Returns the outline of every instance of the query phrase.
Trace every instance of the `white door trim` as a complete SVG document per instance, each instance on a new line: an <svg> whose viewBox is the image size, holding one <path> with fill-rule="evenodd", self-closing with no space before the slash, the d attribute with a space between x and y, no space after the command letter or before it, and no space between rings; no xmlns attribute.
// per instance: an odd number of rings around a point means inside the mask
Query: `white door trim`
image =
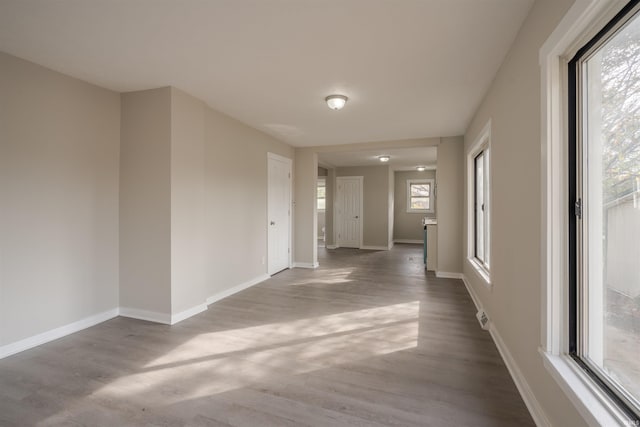
<svg viewBox="0 0 640 427"><path fill-rule="evenodd" d="M292 258L293 254L292 241L292 235L293 231L292 226L293 202L292 165L293 164L292 159L271 152L267 152L267 208L265 225L267 233L266 251L267 255L266 264L266 273L269 274L269 264L268 260L269 252L268 230L269 214L269 208L268 204L269 198L269 185L268 180L269 172L268 163L269 159L272 159L284 162L288 165L289 173L289 200L288 213L289 211L288 220L288 268L293 268L293 263Z"/></svg>
<svg viewBox="0 0 640 427"><path fill-rule="evenodd" d="M359 189L360 203L359 209L359 241L358 248L362 249L363 245L363 225L364 221L363 208L364 203L363 176L342 176L340 177L336 177L336 195L334 204L334 235L337 230L339 232L342 225L342 219L340 215L336 215L337 199L338 201L337 192L339 185L340 181L344 179L357 179L359 182ZM336 247L340 247L340 240L334 237L334 242L336 243ZM339 227L335 227L336 222Z"/></svg>

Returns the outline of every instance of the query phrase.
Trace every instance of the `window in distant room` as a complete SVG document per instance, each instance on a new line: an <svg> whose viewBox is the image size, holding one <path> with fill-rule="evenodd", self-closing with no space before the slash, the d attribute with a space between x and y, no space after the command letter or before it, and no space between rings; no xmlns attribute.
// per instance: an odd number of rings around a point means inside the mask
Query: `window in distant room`
<svg viewBox="0 0 640 427"><path fill-rule="evenodd" d="M325 211L326 205L326 180L323 178L319 178L317 182L317 210L320 211Z"/></svg>
<svg viewBox="0 0 640 427"><path fill-rule="evenodd" d="M407 213L434 213L433 204L433 195L434 179L412 179L407 181Z"/></svg>

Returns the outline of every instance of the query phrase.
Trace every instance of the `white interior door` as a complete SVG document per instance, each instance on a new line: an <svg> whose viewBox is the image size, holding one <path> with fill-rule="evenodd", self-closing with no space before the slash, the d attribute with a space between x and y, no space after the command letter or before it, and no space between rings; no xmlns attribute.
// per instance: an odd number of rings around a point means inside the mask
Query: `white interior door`
<svg viewBox="0 0 640 427"><path fill-rule="evenodd" d="M291 202L291 159L268 153L268 226L268 274L273 274L290 267L290 230L291 218L290 214Z"/></svg>
<svg viewBox="0 0 640 427"><path fill-rule="evenodd" d="M337 180L336 204L338 229L337 242L338 246L343 247L361 248L362 220L362 195L363 177L338 177Z"/></svg>

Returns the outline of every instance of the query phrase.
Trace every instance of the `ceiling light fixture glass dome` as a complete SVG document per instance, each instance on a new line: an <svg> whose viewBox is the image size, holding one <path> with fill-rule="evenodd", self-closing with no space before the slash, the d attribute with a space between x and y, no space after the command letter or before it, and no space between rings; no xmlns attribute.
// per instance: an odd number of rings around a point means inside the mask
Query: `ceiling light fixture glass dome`
<svg viewBox="0 0 640 427"><path fill-rule="evenodd" d="M342 109L345 105L347 100L348 100L347 96L335 94L334 95L330 95L325 98L325 100L329 108L333 110L338 110Z"/></svg>
<svg viewBox="0 0 640 427"><path fill-rule="evenodd" d="M378 156L379 161L382 162L388 162L390 160L390 156L386 155L381 155L383 156Z"/></svg>

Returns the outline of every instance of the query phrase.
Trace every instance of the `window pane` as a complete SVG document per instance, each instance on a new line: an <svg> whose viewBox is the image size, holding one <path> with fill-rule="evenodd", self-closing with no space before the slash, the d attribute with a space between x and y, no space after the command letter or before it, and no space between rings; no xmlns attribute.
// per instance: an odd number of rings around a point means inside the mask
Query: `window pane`
<svg viewBox="0 0 640 427"><path fill-rule="evenodd" d="M429 198L423 197L412 197L411 200L411 209L416 209L425 210L429 209Z"/></svg>
<svg viewBox="0 0 640 427"><path fill-rule="evenodd" d="M326 199L322 198L324 199L318 199L317 202L317 209L324 210L325 210L326 203Z"/></svg>
<svg viewBox="0 0 640 427"><path fill-rule="evenodd" d="M583 163L585 171L584 210L584 240L587 246L584 272L586 297L586 323L584 357L599 369L610 382L625 390L634 398L640 400L640 158L640 20L636 17L630 24L608 41L586 61L582 70L583 80L585 125L582 129L586 146Z"/></svg>
<svg viewBox="0 0 640 427"><path fill-rule="evenodd" d="M483 197L484 201L483 214L484 225L483 230L484 234L483 241L484 247L483 260L486 268L489 268L490 260L490 238L491 234L489 209L490 197L489 193L490 189L489 181L490 167L490 150L486 149L483 153L483 177L484 181L483 186Z"/></svg>
<svg viewBox="0 0 640 427"><path fill-rule="evenodd" d="M476 244L475 251L475 257L484 262L484 249L485 245L484 238L484 169L484 154L482 153L475 158L475 208L475 240Z"/></svg>
<svg viewBox="0 0 640 427"><path fill-rule="evenodd" d="M325 198L326 191L326 187L324 186L318 186L317 191L317 197L320 198Z"/></svg>
<svg viewBox="0 0 640 427"><path fill-rule="evenodd" d="M425 183L426 184L411 184L411 196L418 196L429 197L430 187L430 185Z"/></svg>

